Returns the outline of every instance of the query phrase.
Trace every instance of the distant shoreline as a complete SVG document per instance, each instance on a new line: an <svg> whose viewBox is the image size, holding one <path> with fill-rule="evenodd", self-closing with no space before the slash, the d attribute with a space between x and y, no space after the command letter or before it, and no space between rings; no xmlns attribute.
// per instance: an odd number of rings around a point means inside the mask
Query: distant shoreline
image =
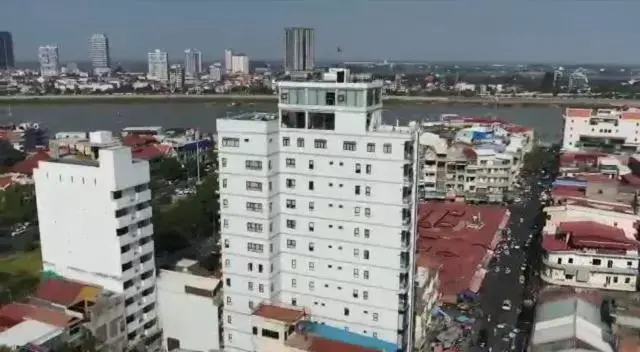
<svg viewBox="0 0 640 352"><path fill-rule="evenodd" d="M41 105L59 105L105 103L134 104L161 103L190 103L199 102L220 105L226 104L230 107L242 107L246 104L265 103L275 103L277 96L273 95L49 95L47 96L0 96L0 106ZM501 98L497 101L489 97L463 97L459 96L447 97L398 96L385 96L384 100L386 105L476 105L493 107L497 105L501 107L521 106L526 107L588 107L592 108L629 106L640 107L640 100L628 100L591 98L569 98L547 97L541 98L507 97Z"/></svg>

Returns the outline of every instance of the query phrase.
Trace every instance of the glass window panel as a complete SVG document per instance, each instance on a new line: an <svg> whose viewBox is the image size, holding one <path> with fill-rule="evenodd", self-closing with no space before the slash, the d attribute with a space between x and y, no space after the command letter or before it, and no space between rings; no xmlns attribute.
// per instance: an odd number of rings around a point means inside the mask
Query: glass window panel
<svg viewBox="0 0 640 352"><path fill-rule="evenodd" d="M356 107L357 105L357 100L356 91L354 90L347 90L346 95L346 105L352 107Z"/></svg>
<svg viewBox="0 0 640 352"><path fill-rule="evenodd" d="M363 107L364 105L364 91L360 90L358 91L356 91L356 107Z"/></svg>
<svg viewBox="0 0 640 352"><path fill-rule="evenodd" d="M309 89L308 92L308 99L307 104L310 105L318 105L316 89Z"/></svg>
<svg viewBox="0 0 640 352"><path fill-rule="evenodd" d="M325 99L326 93L324 90L318 90L317 93L317 100L318 104L316 105L326 105Z"/></svg>
<svg viewBox="0 0 640 352"><path fill-rule="evenodd" d="M305 89L298 89L296 90L297 94L297 104L301 105L305 105L306 103Z"/></svg>
<svg viewBox="0 0 640 352"><path fill-rule="evenodd" d="M346 91L344 90L338 90L336 96L336 105L342 106L346 106L347 105L346 98Z"/></svg>

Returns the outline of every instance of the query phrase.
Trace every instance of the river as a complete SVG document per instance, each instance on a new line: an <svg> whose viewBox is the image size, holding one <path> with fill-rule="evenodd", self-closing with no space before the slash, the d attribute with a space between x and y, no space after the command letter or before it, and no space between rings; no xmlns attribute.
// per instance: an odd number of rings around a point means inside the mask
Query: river
<svg viewBox="0 0 640 352"><path fill-rule="evenodd" d="M195 102L191 103L159 103L119 104L115 103L101 104L63 104L41 105L18 105L11 108L0 108L0 123L33 121L41 123L53 133L61 131L109 130L116 131L128 126L192 127L207 132L215 132L216 118L248 111L276 111L276 105L267 103L260 103L238 107L230 107L205 103ZM509 120L519 124L535 128L537 135L546 141L560 140L563 122L560 108L544 107L503 107L498 110L492 107L463 105L457 106L436 106L413 104L402 106L394 104L384 111L385 122L392 123L398 121L402 124L415 120L435 119L442 114L457 114L469 116L489 116L494 115L501 119Z"/></svg>

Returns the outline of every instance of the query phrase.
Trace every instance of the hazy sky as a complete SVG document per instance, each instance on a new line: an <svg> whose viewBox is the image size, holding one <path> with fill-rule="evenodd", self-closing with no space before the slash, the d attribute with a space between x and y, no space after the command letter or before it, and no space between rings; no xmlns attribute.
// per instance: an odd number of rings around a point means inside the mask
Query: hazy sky
<svg viewBox="0 0 640 352"><path fill-rule="evenodd" d="M640 0L369 0L47 0L0 0L0 29L13 32L17 60L35 60L38 45L59 44L61 61L87 59L87 39L93 32L106 32L110 40L112 59L145 59L148 51L158 48L168 51L171 59L182 59L184 49L191 47L201 49L205 61L220 59L225 47L246 53L251 58L280 59L283 52L283 28L287 26L308 26L316 29L316 57L327 59L339 59L335 46L343 48L342 59L439 60L509 62L615 62L634 63L640 61L638 15L640 11Z"/></svg>

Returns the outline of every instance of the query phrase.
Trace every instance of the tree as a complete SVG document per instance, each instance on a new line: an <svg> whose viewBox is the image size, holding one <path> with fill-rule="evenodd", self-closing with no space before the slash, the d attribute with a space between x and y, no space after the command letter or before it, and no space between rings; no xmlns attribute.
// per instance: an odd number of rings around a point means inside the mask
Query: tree
<svg viewBox="0 0 640 352"><path fill-rule="evenodd" d="M10 142L6 140L0 140L0 166L8 167L12 166L18 162L24 160L25 155L22 151L16 150Z"/></svg>
<svg viewBox="0 0 640 352"><path fill-rule="evenodd" d="M177 159L173 158L164 158L157 160L150 163L150 170L152 177L163 180L173 182L182 179L184 175L183 167Z"/></svg>
<svg viewBox="0 0 640 352"><path fill-rule="evenodd" d="M0 193L0 226L12 226L18 223L33 221L36 217L36 202L34 188L32 185L14 185Z"/></svg>

